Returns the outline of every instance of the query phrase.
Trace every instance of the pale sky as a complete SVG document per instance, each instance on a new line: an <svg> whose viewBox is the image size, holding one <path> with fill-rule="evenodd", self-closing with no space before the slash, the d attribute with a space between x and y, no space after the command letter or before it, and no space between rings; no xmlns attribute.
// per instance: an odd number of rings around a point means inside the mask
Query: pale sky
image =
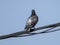
<svg viewBox="0 0 60 45"><path fill-rule="evenodd" d="M36 27L40 27L41 26L55 23L60 22L60 0L0 0L0 35L10 34L11 33L24 30L24 29L26 22L26 21L31 14L31 10L34 9L36 10L36 14L38 15L39 19L39 21L37 25L36 26ZM3 40L0 40L0 45L60 45L60 38L59 34L60 36L60 31L58 31L56 32L44 34L40 34L32 36L26 37L11 38Z"/></svg>

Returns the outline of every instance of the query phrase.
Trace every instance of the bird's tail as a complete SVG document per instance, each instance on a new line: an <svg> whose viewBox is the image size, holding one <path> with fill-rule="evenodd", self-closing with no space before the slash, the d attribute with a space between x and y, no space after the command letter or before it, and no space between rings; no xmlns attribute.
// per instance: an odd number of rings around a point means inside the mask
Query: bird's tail
<svg viewBox="0 0 60 45"><path fill-rule="evenodd" d="M27 32L30 32L31 28L25 28L26 33Z"/></svg>
<svg viewBox="0 0 60 45"><path fill-rule="evenodd" d="M25 28L25 31L28 32L33 32L34 30L34 28L27 28L29 27Z"/></svg>

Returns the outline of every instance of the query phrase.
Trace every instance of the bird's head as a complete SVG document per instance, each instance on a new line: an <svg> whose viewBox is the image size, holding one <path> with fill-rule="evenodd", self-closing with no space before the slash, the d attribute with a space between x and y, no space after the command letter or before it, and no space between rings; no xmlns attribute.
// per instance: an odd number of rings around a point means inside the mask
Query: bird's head
<svg viewBox="0 0 60 45"><path fill-rule="evenodd" d="M34 8L32 11L32 15L36 15Z"/></svg>

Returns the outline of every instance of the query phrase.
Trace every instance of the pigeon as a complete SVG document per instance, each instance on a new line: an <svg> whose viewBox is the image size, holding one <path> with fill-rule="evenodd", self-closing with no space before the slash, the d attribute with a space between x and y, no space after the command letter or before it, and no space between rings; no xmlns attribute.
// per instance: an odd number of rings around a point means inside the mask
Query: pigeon
<svg viewBox="0 0 60 45"><path fill-rule="evenodd" d="M24 31L31 32L32 30L30 29L34 29L36 24L37 24L38 20L38 16L36 14L34 8L31 12L31 16L28 18L24 29L26 30Z"/></svg>

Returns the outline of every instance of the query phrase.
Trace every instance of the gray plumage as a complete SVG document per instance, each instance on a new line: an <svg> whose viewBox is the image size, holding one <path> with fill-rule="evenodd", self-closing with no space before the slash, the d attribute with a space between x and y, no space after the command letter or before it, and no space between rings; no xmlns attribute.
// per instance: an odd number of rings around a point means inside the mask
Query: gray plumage
<svg viewBox="0 0 60 45"><path fill-rule="evenodd" d="M32 10L31 15L28 19L26 23L25 30L26 31L31 31L31 28L34 28L38 21L38 17L35 12L35 10Z"/></svg>

